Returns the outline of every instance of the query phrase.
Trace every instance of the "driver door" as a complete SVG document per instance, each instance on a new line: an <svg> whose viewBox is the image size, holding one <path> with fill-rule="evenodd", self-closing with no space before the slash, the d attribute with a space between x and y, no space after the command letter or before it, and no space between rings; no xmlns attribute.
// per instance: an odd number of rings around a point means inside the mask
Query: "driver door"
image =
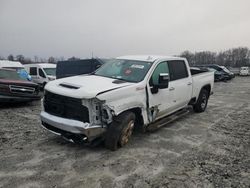
<svg viewBox="0 0 250 188"><path fill-rule="evenodd" d="M169 74L168 62L162 62L157 65L152 74L148 83L148 98L149 106L148 113L150 121L154 121L163 117L167 115L173 111L174 105L174 93L171 89L172 87L170 81L168 88L160 89L156 89L156 92L154 87L159 84L159 76L161 73L165 73Z"/></svg>

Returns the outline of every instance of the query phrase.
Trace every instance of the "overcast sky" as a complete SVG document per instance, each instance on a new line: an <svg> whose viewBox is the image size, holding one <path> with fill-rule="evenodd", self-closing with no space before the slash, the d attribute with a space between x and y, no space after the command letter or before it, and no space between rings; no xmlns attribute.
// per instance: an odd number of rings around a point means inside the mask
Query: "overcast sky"
<svg viewBox="0 0 250 188"><path fill-rule="evenodd" d="M105 57L112 57L131 54L150 54L173 55L178 54L184 50L197 51L209 50L216 51L224 50L228 48L243 46L250 47L250 0L0 0L0 55L5 56L11 53L15 55L22 54L33 58L35 54L40 57L59 56L69 57L73 56L82 57L91 57L91 52L94 51L94 56Z"/></svg>

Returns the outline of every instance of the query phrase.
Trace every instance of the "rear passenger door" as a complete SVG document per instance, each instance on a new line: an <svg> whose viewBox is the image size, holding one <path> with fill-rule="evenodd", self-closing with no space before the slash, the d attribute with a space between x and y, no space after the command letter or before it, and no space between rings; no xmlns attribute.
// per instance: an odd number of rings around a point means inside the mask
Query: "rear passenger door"
<svg viewBox="0 0 250 188"><path fill-rule="evenodd" d="M183 60L171 60L173 61L168 61L169 70L170 74L170 79L171 85L169 89L169 91L173 92L174 96L173 100L174 106L174 107L176 110L184 107L188 104L191 98L192 94L192 78L188 70L187 69L187 62L186 62Z"/></svg>

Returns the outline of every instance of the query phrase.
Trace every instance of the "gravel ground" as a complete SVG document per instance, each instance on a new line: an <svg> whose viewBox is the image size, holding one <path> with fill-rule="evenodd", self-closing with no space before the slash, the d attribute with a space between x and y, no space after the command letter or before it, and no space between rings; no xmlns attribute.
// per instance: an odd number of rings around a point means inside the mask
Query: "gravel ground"
<svg viewBox="0 0 250 188"><path fill-rule="evenodd" d="M236 77L232 82L215 84L214 94L211 98L206 112L200 114L192 113L168 125L153 133L135 133L127 146L114 152L105 149L102 145L92 148L82 145L76 145L68 142L59 137L44 130L40 127L39 115L40 111L40 101L28 105L2 106L0 111L0 187L89 187L177 187L250 187L250 78L244 78Z"/></svg>

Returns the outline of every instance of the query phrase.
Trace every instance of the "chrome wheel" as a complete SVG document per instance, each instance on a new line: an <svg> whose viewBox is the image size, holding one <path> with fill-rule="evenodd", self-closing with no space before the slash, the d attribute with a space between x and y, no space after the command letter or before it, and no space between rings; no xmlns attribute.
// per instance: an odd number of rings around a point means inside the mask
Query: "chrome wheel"
<svg viewBox="0 0 250 188"><path fill-rule="evenodd" d="M131 136L133 131L134 125L134 120L131 120L126 127L122 132L120 139L119 144L122 146L126 145L128 143L129 139Z"/></svg>
<svg viewBox="0 0 250 188"><path fill-rule="evenodd" d="M207 102L207 97L204 93L201 100L201 108L204 109L206 108Z"/></svg>

